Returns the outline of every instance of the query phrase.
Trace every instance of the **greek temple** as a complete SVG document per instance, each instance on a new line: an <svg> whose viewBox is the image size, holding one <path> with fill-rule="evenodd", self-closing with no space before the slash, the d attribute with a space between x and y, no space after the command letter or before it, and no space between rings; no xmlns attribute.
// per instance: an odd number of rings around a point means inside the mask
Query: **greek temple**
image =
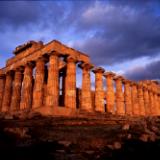
<svg viewBox="0 0 160 160"><path fill-rule="evenodd" d="M0 112L8 113L31 112L38 112L45 115L64 115L66 116L75 115L82 112L91 113L97 113L118 115L127 116L125 115L134 116L156 116L160 115L160 84L154 80L142 80L138 82L132 81L125 78L112 72L108 71L101 67L96 67L92 64L89 56L77 50L70 48L56 40L54 40L45 45L43 42L30 41L15 48L13 52L14 56L6 61L6 66L0 69ZM77 86L77 68L82 69L82 80L81 88ZM95 80L96 81L92 82L91 73L94 74Z"/></svg>

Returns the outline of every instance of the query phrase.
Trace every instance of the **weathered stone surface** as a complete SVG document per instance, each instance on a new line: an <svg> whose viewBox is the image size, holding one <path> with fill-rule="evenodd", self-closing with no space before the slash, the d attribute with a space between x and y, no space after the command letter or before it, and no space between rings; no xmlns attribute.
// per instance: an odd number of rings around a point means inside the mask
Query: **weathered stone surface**
<svg viewBox="0 0 160 160"><path fill-rule="evenodd" d="M33 87L32 89L33 85L33 70L34 64L32 63L28 63L25 67L24 71L24 75L22 89L22 93L20 105L20 109L23 110L30 110L32 106L32 95Z"/></svg>
<svg viewBox="0 0 160 160"><path fill-rule="evenodd" d="M96 67L93 71L95 74L95 111L105 112L104 101L104 97L103 82L103 74L105 71L103 68L99 67L97 69Z"/></svg>
<svg viewBox="0 0 160 160"><path fill-rule="evenodd" d="M66 73L65 88L65 106L69 108L76 109L76 59L73 57L69 56L67 59L67 69Z"/></svg>
<svg viewBox="0 0 160 160"><path fill-rule="evenodd" d="M124 96L122 88L122 83L123 77L119 76L118 76L114 78L116 85L116 114L120 115L124 115L125 114L124 101Z"/></svg>
<svg viewBox="0 0 160 160"><path fill-rule="evenodd" d="M11 104L11 111L16 111L20 110L21 93L22 82L23 76L22 71L23 73L23 68L20 68L15 71L13 86L13 90Z"/></svg>
<svg viewBox="0 0 160 160"><path fill-rule="evenodd" d="M33 92L33 103L32 108L37 108L42 106L43 104L44 92L43 90L45 74L45 60L42 56L42 58L39 58L36 62L36 67L35 80Z"/></svg>
<svg viewBox="0 0 160 160"><path fill-rule="evenodd" d="M132 104L131 89L131 81L125 79L124 81L123 79L124 87L124 97L125 107L125 111L127 115L132 115Z"/></svg>
<svg viewBox="0 0 160 160"><path fill-rule="evenodd" d="M115 112L115 96L113 82L113 77L116 75L112 72L105 72L104 76L106 79L106 102L107 112L114 114Z"/></svg>
<svg viewBox="0 0 160 160"><path fill-rule="evenodd" d="M10 108L11 99L12 93L12 86L13 76L13 72L9 72L6 74L6 78L4 92L2 106L2 112L8 112Z"/></svg>
<svg viewBox="0 0 160 160"><path fill-rule="evenodd" d="M144 100L144 97L143 88L142 84L138 84L138 95L139 109L140 115L144 116L145 114Z"/></svg>
<svg viewBox="0 0 160 160"><path fill-rule="evenodd" d="M91 112L92 111L93 111L92 101L91 92L91 84L90 73L90 69L94 68L93 67L93 65L85 63L81 64L80 66L82 69L82 84L81 99L81 109L83 109Z"/></svg>
<svg viewBox="0 0 160 160"><path fill-rule="evenodd" d="M58 58L58 54L57 52L53 52L52 56L51 54L50 57L49 64L48 75L47 90L47 94L46 105L52 107L56 107L60 104L58 104L59 100L59 74L58 65L59 61Z"/></svg>
<svg viewBox="0 0 160 160"><path fill-rule="evenodd" d="M134 115L138 116L140 113L138 99L137 87L137 83L133 82L131 85L132 90L131 88L132 102L132 111L133 115Z"/></svg>
<svg viewBox="0 0 160 160"><path fill-rule="evenodd" d="M4 74L0 74L0 112L2 108L3 95L4 93L5 83L5 75Z"/></svg>

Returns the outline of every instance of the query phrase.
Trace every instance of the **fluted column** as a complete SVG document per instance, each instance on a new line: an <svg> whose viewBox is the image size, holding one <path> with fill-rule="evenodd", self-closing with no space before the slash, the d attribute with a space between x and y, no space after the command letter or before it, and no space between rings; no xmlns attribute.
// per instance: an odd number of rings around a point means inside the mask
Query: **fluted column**
<svg viewBox="0 0 160 160"><path fill-rule="evenodd" d="M25 110L29 111L31 109L32 105L32 95L33 85L32 81L33 83L33 78L32 73L33 75L33 70L34 64L30 62L28 63L27 63L24 70L24 74L22 89L22 94L21 98L20 107L21 110Z"/></svg>
<svg viewBox="0 0 160 160"><path fill-rule="evenodd" d="M139 82L138 87L138 95L139 109L139 114L143 116L145 115L145 111L144 102L144 96L142 83L141 85Z"/></svg>
<svg viewBox="0 0 160 160"><path fill-rule="evenodd" d="M103 68L99 67L95 68L93 71L95 74L95 111L105 112L104 101L104 96L103 81L103 74L105 71Z"/></svg>
<svg viewBox="0 0 160 160"><path fill-rule="evenodd" d="M76 109L76 59L73 57L69 56L67 59L67 69L66 73L65 86L65 106L72 109Z"/></svg>
<svg viewBox="0 0 160 160"><path fill-rule="evenodd" d="M151 85L148 85L149 96L149 100L150 112L153 117L154 114L154 109L153 98L153 94Z"/></svg>
<svg viewBox="0 0 160 160"><path fill-rule="evenodd" d="M33 94L33 104L32 108L34 109L35 108L41 107L43 105L44 91L44 87L43 89L44 85L45 71L45 59L42 57L40 58L36 61L36 67L35 80Z"/></svg>
<svg viewBox="0 0 160 160"><path fill-rule="evenodd" d="M118 76L114 78L116 85L116 114L120 115L124 115L125 114L124 103L124 96L122 88L122 83L123 77L122 76Z"/></svg>
<svg viewBox="0 0 160 160"><path fill-rule="evenodd" d="M4 95L5 81L5 75L3 74L4 75L0 75L0 112L2 108L3 95Z"/></svg>
<svg viewBox="0 0 160 160"><path fill-rule="evenodd" d="M23 71L23 68L17 68L19 69L15 70L15 73L13 85L13 91L11 103L11 111L16 111L20 110L21 93L22 82L23 74L22 75Z"/></svg>
<svg viewBox="0 0 160 160"><path fill-rule="evenodd" d="M125 104L126 114L128 115L132 115L132 104L131 89L131 81L125 79L124 81L123 79L124 87L124 98Z"/></svg>
<svg viewBox="0 0 160 160"><path fill-rule="evenodd" d="M132 111L133 115L137 115L135 116L139 115L139 106L138 99L137 88L137 84L134 82L132 82L131 87L132 85L131 89L132 101Z"/></svg>
<svg viewBox="0 0 160 160"><path fill-rule="evenodd" d="M13 72L11 71L6 74L6 78L4 92L2 106L2 112L8 112L10 108L11 101L12 91L12 86L13 76Z"/></svg>
<svg viewBox="0 0 160 160"><path fill-rule="evenodd" d="M54 52L50 55L49 60L48 76L47 89L47 96L46 105L51 107L55 107L59 106L59 68L58 70L59 62L59 53L55 52Z"/></svg>
<svg viewBox="0 0 160 160"><path fill-rule="evenodd" d="M80 68L82 68L82 84L81 99L81 109L83 109L89 111L93 111L92 101L91 92L91 84L90 73L90 69L94 68L93 67L93 65L85 63L81 63L83 64L79 65Z"/></svg>
<svg viewBox="0 0 160 160"><path fill-rule="evenodd" d="M149 103L149 96L148 89L144 84L144 101L145 111L145 115L150 116L148 115L152 115L151 114Z"/></svg>
<svg viewBox="0 0 160 160"><path fill-rule="evenodd" d="M106 102L107 112L114 114L115 112L115 96L113 82L113 78L115 75L114 73L110 72L106 72L105 71L104 76L106 79Z"/></svg>

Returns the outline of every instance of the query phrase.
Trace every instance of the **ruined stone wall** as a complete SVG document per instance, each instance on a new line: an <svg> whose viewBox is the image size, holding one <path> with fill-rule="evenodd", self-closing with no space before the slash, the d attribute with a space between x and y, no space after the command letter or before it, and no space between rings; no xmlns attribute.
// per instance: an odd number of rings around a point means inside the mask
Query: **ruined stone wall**
<svg viewBox="0 0 160 160"><path fill-rule="evenodd" d="M62 115L74 115L82 111L87 113L107 113L125 116L155 116L160 115L160 84L156 81L146 80L138 82L130 81L121 76L109 71L105 72L105 69L100 67L96 67L90 62L90 58L85 54L66 46L55 40L45 45L42 43L31 41L16 48L14 52L15 56L7 61L6 66L0 70L0 112L10 113L29 112L33 111L43 113L41 114ZM82 83L81 88L77 88L77 81L76 77L77 71L77 67L80 67L82 71ZM95 75L95 83L91 82L91 70ZM96 85L95 86L93 91L91 83L92 84ZM106 81L105 85L102 81ZM61 78L62 82L59 82Z"/></svg>

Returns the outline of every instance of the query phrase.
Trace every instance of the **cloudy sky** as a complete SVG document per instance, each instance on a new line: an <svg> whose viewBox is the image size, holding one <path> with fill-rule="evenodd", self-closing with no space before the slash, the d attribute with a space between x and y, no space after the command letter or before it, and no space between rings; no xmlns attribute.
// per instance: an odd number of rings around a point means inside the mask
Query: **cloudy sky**
<svg viewBox="0 0 160 160"><path fill-rule="evenodd" d="M106 0L102 1L96 0L82 0L64 1L0 1L0 67L4 66L7 59L13 56L12 52L16 46L24 43L29 40L43 41L46 43L54 39L56 39L72 47L88 54L95 65L104 67L107 70L111 70L124 75L128 78L133 80L146 79L160 79L160 0Z"/></svg>

